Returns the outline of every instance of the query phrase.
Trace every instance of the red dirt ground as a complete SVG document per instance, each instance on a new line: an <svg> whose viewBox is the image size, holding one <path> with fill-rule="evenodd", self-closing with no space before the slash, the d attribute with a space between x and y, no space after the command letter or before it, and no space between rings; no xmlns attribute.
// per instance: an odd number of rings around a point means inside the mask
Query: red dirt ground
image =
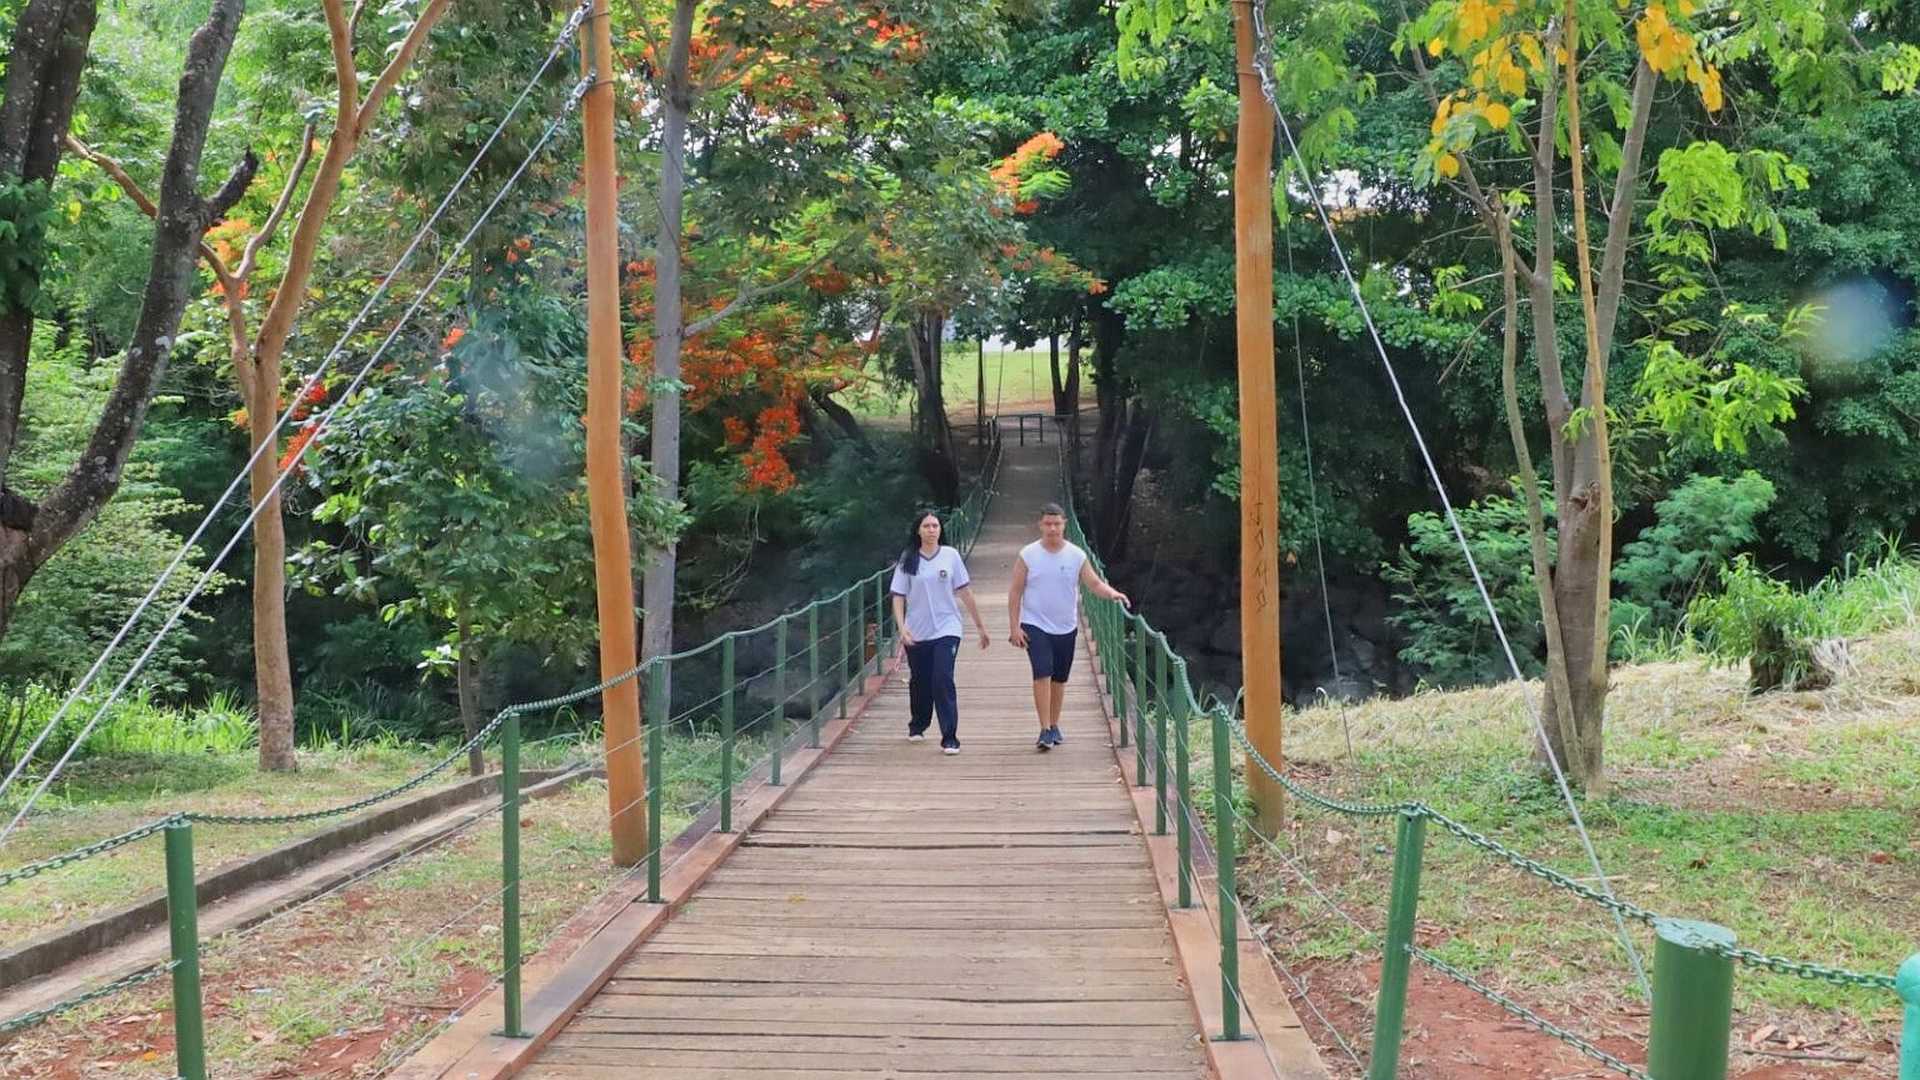
<svg viewBox="0 0 1920 1080"><path fill-rule="evenodd" d="M1525 1024L1458 984L1416 966L1409 989L1406 1033L1399 1075L1420 1080L1600 1080L1620 1075ZM1737 1020L1730 1075L1746 1080L1879 1080L1892 1076L1895 1047L1888 1037L1874 1037L1859 1028L1820 1033L1774 1032L1756 1047L1748 1042L1754 1032ZM1291 971L1309 987L1311 1007L1294 994L1293 1005L1335 1075L1346 1079L1362 1075L1312 1010L1316 1007L1353 1045L1363 1061L1367 1058L1379 964L1312 960L1294 965ZM1649 1019L1645 1011L1610 1005L1581 1015L1546 1009L1546 1019L1590 1038L1603 1049L1634 1065L1643 1065ZM1856 1061L1783 1060L1748 1051L1762 1048L1775 1053L1867 1059Z"/></svg>

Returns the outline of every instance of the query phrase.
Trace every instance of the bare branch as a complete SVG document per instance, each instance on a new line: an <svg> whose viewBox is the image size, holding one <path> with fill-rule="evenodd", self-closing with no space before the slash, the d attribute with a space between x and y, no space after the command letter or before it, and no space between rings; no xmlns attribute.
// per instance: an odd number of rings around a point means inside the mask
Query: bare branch
<svg viewBox="0 0 1920 1080"><path fill-rule="evenodd" d="M322 0L322 7L328 27L337 87L337 108L336 129L350 125L356 115L358 95L358 73L354 55L349 18L343 9L341 0Z"/></svg>
<svg viewBox="0 0 1920 1080"><path fill-rule="evenodd" d="M212 224L224 219L227 213L244 195L258 171L259 159L249 147L220 188L209 198L204 200L202 208L205 223Z"/></svg>
<svg viewBox="0 0 1920 1080"><path fill-rule="evenodd" d="M647 17L642 0L630 0L631 17L628 24L646 41L648 54L652 59L647 73L650 81L658 84L661 78L666 49L655 33Z"/></svg>
<svg viewBox="0 0 1920 1080"><path fill-rule="evenodd" d="M753 69L758 59L736 63L748 50L738 45L731 45L725 54L710 66L711 75L697 86L697 93L711 93L733 86L745 78Z"/></svg>
<svg viewBox="0 0 1920 1080"><path fill-rule="evenodd" d="M354 119L355 138L364 133L386 98L409 67L426 38L447 9L450 0L430 0L368 92Z"/></svg>
<svg viewBox="0 0 1920 1080"><path fill-rule="evenodd" d="M686 327L682 333L682 340L688 340L706 331L747 305L765 296L781 291L795 283L835 254L848 242L844 239L819 255L781 281L764 287L759 287L743 284L733 299L718 311Z"/></svg>
<svg viewBox="0 0 1920 1080"><path fill-rule="evenodd" d="M157 206L136 179L131 176L117 159L95 150L73 135L69 134L65 138L65 145L71 153L99 168L108 175L148 218L157 218ZM237 277L214 250L203 241L199 246L199 254L230 294L237 285Z"/></svg>
<svg viewBox="0 0 1920 1080"><path fill-rule="evenodd" d="M65 136L65 144L70 152L102 169L133 201L140 210L150 218L156 216L157 208L152 199L135 179L130 176L116 159L96 151L72 134Z"/></svg>
<svg viewBox="0 0 1920 1080"><path fill-rule="evenodd" d="M1535 231L1534 267L1528 276L1529 290L1535 299L1531 312L1534 325L1534 352L1541 379L1543 400L1549 425L1556 431L1565 425L1573 409L1560 359L1556 315L1552 300L1554 287L1553 267L1556 238L1555 160L1560 84L1558 77L1546 78L1540 99L1538 133L1534 141L1533 172ZM1555 492L1569 490L1570 475L1564 440L1552 440ZM1551 57L1559 45L1565 26L1556 22L1543 41L1543 51Z"/></svg>
<svg viewBox="0 0 1920 1080"><path fill-rule="evenodd" d="M241 259L235 271L236 276L244 279L250 276L257 262L258 254L270 240L283 220L312 157L312 150L316 129L311 122L305 126L301 140L301 148L290 170L282 191L270 213L258 232L247 242Z"/></svg>
<svg viewBox="0 0 1920 1080"><path fill-rule="evenodd" d="M347 38L350 48L357 37L357 32L361 18L368 4L368 0L357 0L347 23Z"/></svg>
<svg viewBox="0 0 1920 1080"><path fill-rule="evenodd" d="M1613 199L1608 209L1609 223L1600 266L1597 329L1601 350L1610 350L1624 287L1625 262L1634 214L1633 209L1657 78L1644 60L1637 65L1632 86L1632 110L1629 126L1622 144L1622 161L1616 178Z"/></svg>
<svg viewBox="0 0 1920 1080"><path fill-rule="evenodd" d="M164 373L193 280L193 262L202 250L204 200L198 191L199 165L205 146L221 76L244 9L244 0L215 0L204 24L190 39L180 81L172 135L161 178L149 268L140 309L120 371L81 454L42 503L28 542L30 566L40 564L89 523L116 491L155 390Z"/></svg>
<svg viewBox="0 0 1920 1080"><path fill-rule="evenodd" d="M1497 244L1503 234L1494 221L1494 216L1502 211L1494 205L1495 200L1479 181L1470 156L1463 153L1460 157L1462 168L1461 177L1470 200L1485 227L1494 235ZM1421 88L1431 108L1438 109L1439 99L1431 80L1431 73L1421 49L1413 48L1410 52ZM1403 3L1401 10L1404 19L1411 21Z"/></svg>

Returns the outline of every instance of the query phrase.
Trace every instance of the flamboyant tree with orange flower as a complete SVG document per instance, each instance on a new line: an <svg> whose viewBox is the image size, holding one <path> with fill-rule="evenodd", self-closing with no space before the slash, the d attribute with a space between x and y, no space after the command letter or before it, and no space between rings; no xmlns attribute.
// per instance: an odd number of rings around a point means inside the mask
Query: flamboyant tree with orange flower
<svg viewBox="0 0 1920 1080"><path fill-rule="evenodd" d="M829 265L819 265L806 250L771 251L758 244L752 252L730 251L725 245L707 245L683 262L689 271L685 313L703 327L681 343L680 404L689 419L718 425L713 433L719 449L738 458L746 494L785 494L797 480L789 454L806 427L802 417L822 394L857 382L865 355L856 342L829 333L814 321L804 302L782 299L726 310L745 261L813 267L804 276L807 294L845 290L847 274ZM630 263L625 281L627 313L637 328L628 341L628 410L639 417L652 407L659 387L654 338L644 331L655 319L654 275L650 260Z"/></svg>
<svg viewBox="0 0 1920 1080"><path fill-rule="evenodd" d="M1052 164L1064 145L1052 132L1036 133L1003 158L982 155L982 118L962 105L935 105L913 118L916 153L904 159L899 172L880 185L858 264L869 302L881 325L898 324L915 387L914 426L928 479L942 499L953 500L960 482L957 455L943 393L941 342L949 321L957 311L997 307L999 295L1025 280L1046 287L1101 292L1105 285L1061 254L1031 243L1021 219L1068 189L1067 175Z"/></svg>
<svg viewBox="0 0 1920 1080"><path fill-rule="evenodd" d="M701 238L766 236L798 206L826 199L850 207L862 187L844 167L877 148L869 121L909 89L912 67L938 47L969 47L992 34L993 0L769 0L765 4L738 5L689 0L636 0L625 39L627 63L650 91L629 102L657 141L657 229L652 271L650 464L666 495L677 498L681 473L683 349L735 313L796 284L813 266L776 278L754 265L719 307L704 315L689 316L686 266L696 221ZM642 587L644 656L671 650L677 548L672 543L652 553ZM825 217L809 239L827 238L827 250L815 252L811 264L824 262L844 227ZM728 183L707 184L692 172L687 149L695 132L707 147L699 163L709 176ZM758 475L772 483L780 480L766 449L757 449ZM689 191L697 205L688 213Z"/></svg>

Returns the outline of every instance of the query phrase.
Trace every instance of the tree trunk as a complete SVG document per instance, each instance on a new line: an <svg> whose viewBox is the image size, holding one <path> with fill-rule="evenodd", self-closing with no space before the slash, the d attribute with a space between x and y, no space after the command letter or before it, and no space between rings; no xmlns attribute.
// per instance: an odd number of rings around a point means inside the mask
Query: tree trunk
<svg viewBox="0 0 1920 1080"><path fill-rule="evenodd" d="M830 393L824 389L815 389L809 393L808 398L815 407L832 421L836 427L858 447L863 455L871 457L873 453L871 442L854 414L832 398Z"/></svg>
<svg viewBox="0 0 1920 1080"><path fill-rule="evenodd" d="M1093 541L1108 561L1124 558L1133 489L1145 455L1150 419L1117 374L1116 364L1125 322L1116 314L1099 309L1093 313L1095 383L1100 416L1093 447Z"/></svg>
<svg viewBox="0 0 1920 1080"><path fill-rule="evenodd" d="M1048 334L1050 380L1054 415L1063 418L1068 412L1068 401L1066 385L1063 379L1059 336L1057 332Z"/></svg>
<svg viewBox="0 0 1920 1080"><path fill-rule="evenodd" d="M4 101L0 103L0 180L44 193L50 188L70 121L98 8L94 0L31 0L18 16L6 73ZM0 637L10 625L19 596L39 564L32 556L31 534L38 508L7 485L11 455L19 435L33 323L29 297L37 289L46 254L42 251L22 251L27 261L12 272L21 282L0 299ZM22 203L11 209L16 219L24 219L38 208ZM16 229L26 221L13 220Z"/></svg>
<svg viewBox="0 0 1920 1080"><path fill-rule="evenodd" d="M1574 490L1556 494L1559 537L1552 585L1569 685L1566 694L1575 741L1571 746L1558 724L1547 723L1549 742L1572 783L1595 795L1605 790L1602 754L1606 681L1583 677L1586 672L1605 671L1607 641L1595 628L1604 627L1609 597L1600 591L1603 532L1611 526L1610 513L1600 498L1600 487L1593 477L1600 461L1591 433L1579 440L1574 457ZM1554 716L1562 703L1550 684L1543 707L1543 718Z"/></svg>
<svg viewBox="0 0 1920 1080"><path fill-rule="evenodd" d="M987 408L985 396L986 387L984 353L984 336L976 341L976 447L984 448L986 438L985 433L987 418Z"/></svg>
<svg viewBox="0 0 1920 1080"><path fill-rule="evenodd" d="M686 158L686 128L691 109L690 44L696 0L676 0L662 104L662 164L659 195L660 229L656 244L654 312L654 372L656 380L679 380L683 324L682 301L682 240ZM673 639L677 544L668 540L648 561L642 585L643 630L641 660L672 652ZM679 499L681 403L679 392L663 386L654 393L651 411L651 464L658 492L670 501Z"/></svg>
<svg viewBox="0 0 1920 1080"><path fill-rule="evenodd" d="M959 470L951 423L944 404L942 361L942 339L945 320L943 313L922 311L914 315L909 323L908 342L916 382L919 444L922 472L934 490L936 498L944 505L956 505L959 499Z"/></svg>
<svg viewBox="0 0 1920 1080"><path fill-rule="evenodd" d="M164 372L195 277L194 266L205 229L232 207L251 181L257 162L249 152L212 198L200 196L200 166L219 84L244 8L244 0L215 0L203 25L190 40L180 82L173 132L164 164L148 273L140 309L125 358L83 452L38 507L0 489L0 635L10 622L19 596L35 571L88 524L116 492L153 395ZM19 28L63 26L63 36L48 41L17 32L13 60L26 66L8 70L6 102L0 105L0 165L19 161L20 173L0 169L0 176L34 182L53 173L64 139L94 14L89 0L70 0L70 4L30 4ZM0 357L0 444L10 450L17 438L27 359L27 338L12 342L21 351ZM61 8L57 21L47 10L51 5ZM13 324L30 336L31 323Z"/></svg>
<svg viewBox="0 0 1920 1080"><path fill-rule="evenodd" d="M97 0L31 0L18 17L6 74L4 102L0 102L0 179L44 194L50 188L69 126L97 14ZM38 289L45 251L22 251L27 261L13 270L7 296L0 297L0 490L6 490L7 469L20 426L33 320L30 295ZM36 208L20 202L12 208L17 229Z"/></svg>
<svg viewBox="0 0 1920 1080"><path fill-rule="evenodd" d="M456 687L460 713L466 739L471 742L481 729L479 702L477 644L473 636L468 605L464 599L460 603L456 618ZM468 757L470 775L478 777L486 772L483 747L476 743L469 748Z"/></svg>
<svg viewBox="0 0 1920 1080"><path fill-rule="evenodd" d="M1077 474L1079 467L1079 449L1080 437L1079 416L1082 374L1082 333L1083 321L1080 307L1076 304L1070 318L1068 339L1067 408L1068 420L1066 437L1068 441L1068 465L1070 477Z"/></svg>
<svg viewBox="0 0 1920 1080"><path fill-rule="evenodd" d="M1528 519L1530 553L1547 641L1547 692L1542 703L1541 722L1550 747L1557 734L1560 746L1579 743L1571 693L1571 683L1547 543L1544 507L1519 401L1517 381L1518 330L1519 313L1517 260L1505 207L1489 204L1486 208L1503 261L1503 342L1502 389L1510 436L1513 445ZM1564 751L1554 750L1557 759L1565 760Z"/></svg>
<svg viewBox="0 0 1920 1080"><path fill-rule="evenodd" d="M264 771L292 768L294 701L288 659L284 582L285 536L280 497L261 504L272 483L280 448L273 428L279 412L285 348L306 300L318 248L347 167L378 110L451 0L429 0L362 100L351 32L353 23L339 0L323 0L336 75L336 122L293 229L284 270L265 311L251 353L250 371L258 401L250 405L250 449L257 451L271 438L274 443L259 454L266 470L254 469L249 495L260 511L255 520L255 573L253 602L256 684L260 722L260 766ZM236 366L236 376L244 381L249 373Z"/></svg>
<svg viewBox="0 0 1920 1080"><path fill-rule="evenodd" d="M259 729L258 766L263 771L288 771L297 768L294 744L293 690L286 627L285 532L279 493L270 494L278 470L275 454L265 453L257 458L250 472L250 494L253 504L262 508L253 528L254 578L252 585L253 636ZM252 446L267 442L277 418L278 386L255 376L248 399L248 416Z"/></svg>
<svg viewBox="0 0 1920 1080"><path fill-rule="evenodd" d="M1606 410L1607 367L1619 294L1624 283L1624 248L1632 220L1631 190L1636 178L1652 91L1636 69L1631 119L1616 184L1600 279L1595 279L1586 208L1576 12L1569 1L1560 28L1569 46L1563 50L1564 86L1550 79L1542 98L1534 183L1537 218L1536 269L1529 282L1535 322L1535 342L1554 453L1555 492L1560 532L1552 585L1551 620L1558 625L1564 686L1550 680L1544 703L1548 745L1571 781L1592 795L1605 792L1604 728L1609 666L1613 507L1611 458ZM1580 401L1584 419L1573 425L1558 355L1550 265L1555 143L1552 134L1559 124L1556 107L1564 110L1571 173L1569 187L1586 363Z"/></svg>

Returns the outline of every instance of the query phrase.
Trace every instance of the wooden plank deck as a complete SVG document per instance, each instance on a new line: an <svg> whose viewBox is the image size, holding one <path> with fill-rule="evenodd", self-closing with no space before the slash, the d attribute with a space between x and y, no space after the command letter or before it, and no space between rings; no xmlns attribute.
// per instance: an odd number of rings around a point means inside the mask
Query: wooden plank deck
<svg viewBox="0 0 1920 1080"><path fill-rule="evenodd" d="M905 674L891 683L855 729L519 1075L537 1080L766 1080L778 1076L805 1080L1079 1078L1102 1074L1149 1080L1192 1080L1210 1075L1192 998L1183 983L1163 902L1081 650L1062 719L1065 746L1038 754L1027 661L1005 642L1009 567L1055 481L1052 445L1010 452L988 527L969 561L976 595L995 644L984 654L969 640L958 663L963 753L943 757L936 739L907 743Z"/></svg>

